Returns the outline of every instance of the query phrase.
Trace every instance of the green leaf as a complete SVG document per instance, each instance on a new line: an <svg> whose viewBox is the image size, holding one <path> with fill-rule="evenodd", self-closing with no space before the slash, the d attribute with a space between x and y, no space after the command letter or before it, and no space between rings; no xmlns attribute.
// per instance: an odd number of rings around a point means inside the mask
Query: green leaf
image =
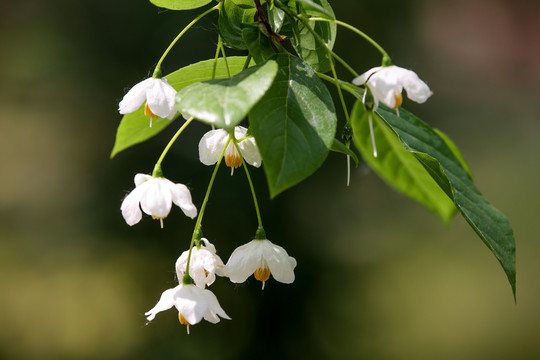
<svg viewBox="0 0 540 360"><path fill-rule="evenodd" d="M253 106L259 101L270 87L278 71L278 66L275 61L269 60L265 64L246 69L232 78L207 81L195 83L179 91L176 97L176 105L181 113L196 117L197 119L224 129L230 130L244 119Z"/></svg>
<svg viewBox="0 0 540 360"><path fill-rule="evenodd" d="M331 151L344 154L350 156L354 161L356 165L357 168L359 164L359 160L357 156L353 151L340 141L338 139L334 139L332 145L330 149Z"/></svg>
<svg viewBox="0 0 540 360"><path fill-rule="evenodd" d="M296 3L300 3L305 11L310 15L324 17L330 19L335 19L335 16L329 4L327 2L326 6L323 1L322 5L311 0L296 0Z"/></svg>
<svg viewBox="0 0 540 360"><path fill-rule="evenodd" d="M211 2L213 0L150 0L151 3L159 7L165 8L173 10L187 10L199 8Z"/></svg>
<svg viewBox="0 0 540 360"><path fill-rule="evenodd" d="M149 127L149 118L144 113L144 105L135 112L130 114L124 115L117 130L116 139L111 155L111 159L120 152L134 145L149 139L157 134L173 122L167 119L158 118L154 119L152 127ZM212 79L214 64L216 64L215 79L228 78L227 68L224 61L221 57L216 63L213 59L199 62L185 67L165 76L171 86L178 90L197 82ZM231 74L237 74L242 70L247 57L227 57L229 68Z"/></svg>
<svg viewBox="0 0 540 360"><path fill-rule="evenodd" d="M280 30L285 20L285 12L277 7L278 6L273 6L267 12L268 21L271 26L273 31L277 33L279 33Z"/></svg>
<svg viewBox="0 0 540 360"><path fill-rule="evenodd" d="M434 129L413 115L400 108L400 117L396 116L395 112L381 106L377 111L388 125L392 128L405 148L415 156L431 175L443 190L452 198L458 209L469 224L496 257L505 271L515 298L515 242L512 229L507 218L487 201L478 190L474 184L472 178L448 144Z"/></svg>
<svg viewBox="0 0 540 360"><path fill-rule="evenodd" d="M322 72L327 72L331 70L330 63L328 57L328 49L332 49L335 42L337 31L337 25L333 23L317 21L313 22L309 22L309 28L298 20L297 25L292 24L293 33L286 33L291 39L292 44L299 57L308 63L315 71ZM330 18L335 19L332 8L327 0L315 0L313 2L322 7L330 16ZM321 16L320 11L304 7L305 5L301 4L304 8L305 14L312 16ZM295 21L290 19L288 21Z"/></svg>
<svg viewBox="0 0 540 360"><path fill-rule="evenodd" d="M245 43L250 53L254 60L258 64L263 63L275 55L270 39L261 32L258 26L251 26L243 29L242 34Z"/></svg>
<svg viewBox="0 0 540 360"><path fill-rule="evenodd" d="M463 168L468 172L472 179L474 177L470 168L464 157L460 151L455 143L443 132L438 129L434 128L432 129L442 138L453 153L460 162Z"/></svg>
<svg viewBox="0 0 540 360"><path fill-rule="evenodd" d="M245 50L247 49L242 36L242 30L249 25L256 25L255 18L257 11L253 0L224 0L219 16L218 23L218 30L224 42L228 47L239 50Z"/></svg>
<svg viewBox="0 0 540 360"><path fill-rule="evenodd" d="M280 68L272 86L252 110L249 115L250 124L261 154L272 197L300 182L317 170L323 163L333 143L337 121L335 109L330 94L325 86L308 64L293 56L283 53L274 57Z"/></svg>
<svg viewBox="0 0 540 360"><path fill-rule="evenodd" d="M351 116L354 134L353 139L364 160L382 179L397 190L423 205L438 215L444 222L449 223L457 210L453 202L432 178L428 172L415 157L415 156L405 149L394 132L382 121L375 115L365 110L362 101L357 101L353 109ZM378 156L374 157L369 124L369 116L372 116L376 147Z"/></svg>

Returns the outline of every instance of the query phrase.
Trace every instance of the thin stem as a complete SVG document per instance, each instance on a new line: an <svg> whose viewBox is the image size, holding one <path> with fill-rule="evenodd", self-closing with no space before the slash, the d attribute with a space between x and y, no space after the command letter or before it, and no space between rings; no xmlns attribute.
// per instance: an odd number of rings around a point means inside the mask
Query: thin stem
<svg viewBox="0 0 540 360"><path fill-rule="evenodd" d="M207 189L197 220L192 237L189 249L188 258L186 266L185 276L189 277L189 268L193 246L197 237L200 233L200 228L206 207L210 194L215 179L220 165L225 153L225 151L231 140L230 137L225 145L217 162Z"/></svg>
<svg viewBox="0 0 540 360"><path fill-rule="evenodd" d="M220 35L218 35L218 44L216 50L213 67L212 75L212 79L215 79L216 72L218 60L219 58L219 52L220 54L222 40Z"/></svg>
<svg viewBox="0 0 540 360"><path fill-rule="evenodd" d="M390 61L390 57L386 51L374 40L366 34L360 30L353 26L341 21L334 19L330 19L318 17L311 17L308 21L318 21L334 23L341 26L346 28L354 32L363 38L367 41L373 46L383 55L383 59L387 59L387 61Z"/></svg>
<svg viewBox="0 0 540 360"><path fill-rule="evenodd" d="M358 99L362 99L362 89L351 84L343 81L339 80L339 86L344 90L348 92L354 96ZM322 79L335 84L335 80L334 78L322 73L321 73L316 72L317 76Z"/></svg>
<svg viewBox="0 0 540 360"><path fill-rule="evenodd" d="M238 145L236 139L235 140L234 138L233 143L241 157L243 166L250 186L251 191L257 216L258 224L259 228L263 228L262 221L262 220L258 203L257 199L252 180L249 173L246 162L245 161Z"/></svg>
<svg viewBox="0 0 540 360"><path fill-rule="evenodd" d="M351 84L343 81L339 80L339 85L341 89L346 91L352 95L357 99L361 100L362 99L363 89L362 89ZM335 80L334 78L322 73L316 73L318 77L324 80L332 83L335 84Z"/></svg>
<svg viewBox="0 0 540 360"><path fill-rule="evenodd" d="M339 82L333 61L330 55L329 57L329 61L331 69L334 79L334 83L338 91L338 93L341 103L345 115L346 121L346 123L350 123L350 119L343 95Z"/></svg>
<svg viewBox="0 0 540 360"><path fill-rule="evenodd" d="M332 56L348 70L354 77L358 77L359 75L354 69L339 56L334 52L332 50Z"/></svg>
<svg viewBox="0 0 540 360"><path fill-rule="evenodd" d="M154 73L160 69L163 61L168 54L172 48L183 35L188 30L203 17L215 10L219 10L221 6L221 3L218 3L217 5L209 9L197 17L184 28L171 43L162 56L158 62L156 66L156 69Z"/></svg>
<svg viewBox="0 0 540 360"><path fill-rule="evenodd" d="M176 133L169 142L165 149L163 151L161 155L156 164L156 166L160 166L166 155L172 146L180 135L185 129L194 119L194 117L192 117L186 121Z"/></svg>
<svg viewBox="0 0 540 360"><path fill-rule="evenodd" d="M223 42L220 42L219 46L220 46L224 61L226 66L227 74L230 79L231 75L227 58L224 47Z"/></svg>
<svg viewBox="0 0 540 360"><path fill-rule="evenodd" d="M346 186L348 187L350 184L350 176L351 172L350 163L350 156L348 155L346 156L347 164L347 179Z"/></svg>

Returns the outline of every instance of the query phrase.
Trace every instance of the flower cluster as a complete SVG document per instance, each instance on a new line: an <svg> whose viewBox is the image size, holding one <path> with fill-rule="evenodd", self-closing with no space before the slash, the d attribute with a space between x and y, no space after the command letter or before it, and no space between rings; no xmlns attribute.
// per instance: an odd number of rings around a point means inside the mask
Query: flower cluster
<svg viewBox="0 0 540 360"><path fill-rule="evenodd" d="M223 263L212 243L202 236L200 229L201 211L190 248L181 254L175 265L179 285L164 291L156 305L145 314L148 321L152 321L158 313L174 307L178 310L179 322L186 327L189 334L189 326L197 323L204 319L214 324L222 319L231 319L222 308L214 294L206 288L214 283L216 276L227 277L234 283L244 282L251 274L262 283L262 289L272 274L276 281L288 284L294 282L294 270L297 261L286 253L284 248L274 244L268 240L261 226L257 232L256 239L235 249L227 263ZM185 215L193 219L199 214L193 202L190 191L184 184L172 182L164 177L159 162L152 175L136 174L134 181L136 186L124 199L121 206L121 212L127 224L131 226L140 222L143 212L160 221L163 228L163 221L169 214L173 204L178 205ZM199 144L199 158L204 165L216 165L216 170L222 160L233 170L245 162L255 167L261 167L262 161L255 139L247 134L247 128L238 126L230 133L222 129L211 130L202 137ZM136 91L132 89L120 104L120 109L125 109L133 93L139 94L140 89ZM147 108L151 100L166 104L167 100L159 97L147 97ZM141 84L149 82L145 80L134 88L142 88ZM168 96L162 92L161 97Z"/></svg>
<svg viewBox="0 0 540 360"><path fill-rule="evenodd" d="M187 326L188 335L190 326L198 323L203 319L215 324L222 319L230 319L219 303L216 296L206 288L215 282L216 276L227 277L234 283L244 283L252 274L256 280L261 281L263 290L271 275L278 282L289 284L295 280L294 270L297 263L284 249L268 240L260 223L255 239L235 249L225 265L218 255L214 245L200 235L201 210L190 248L181 254L175 265L179 285L164 291L156 305L145 314L148 321L152 321L158 313L176 307L180 324ZM121 212L127 224L131 226L140 222L143 212L160 221L163 228L163 221L169 214L173 204L177 205L185 215L193 219L198 213L188 188L184 184L172 182L164 177L159 161L152 175L138 174L134 178L135 188L124 199L121 206ZM259 168L263 163L255 140L244 127L236 126L231 132L221 129L210 130L199 141L199 160L205 165L216 165L216 170L223 158L231 172L246 163ZM401 91L405 88L410 99L422 104L431 94L429 88L414 72L395 66L374 68L354 79L353 84L366 86L366 92L370 91L373 97L375 110L380 102L396 110L402 103ZM150 127L155 117L173 119L177 112L174 102L176 91L164 78L149 78L134 86L125 96L118 106L121 114L134 112L144 105L144 114L150 118Z"/></svg>
<svg viewBox="0 0 540 360"><path fill-rule="evenodd" d="M134 179L135 187L123 200L120 209L127 224L131 226L141 222L144 213L159 221L162 228L175 203L189 219L197 218L189 248L178 257L175 266L178 282L178 286L164 291L156 305L145 314L150 322L158 313L176 307L180 323L189 327L204 319L212 323L230 318L220 305L216 297L208 288L220 277L227 278L234 283L244 283L251 275L262 284L262 290L271 276L278 282L289 284L294 281L297 262L286 250L267 239L262 223L260 211L247 165L260 168L263 160L255 138L247 128L227 122L221 123L226 129L212 127L200 140L198 146L200 163L215 167L200 209L194 205L190 191L186 185L174 182L164 177L161 164L171 146L185 129L195 118L183 114L191 114L201 117L201 121L218 126L221 122L204 119L208 114L213 119L235 114L239 124L243 117L258 113L252 110L256 103L267 99L266 109L275 116L264 126L255 126L256 136L265 147L263 153L291 151L285 154L297 173L284 183L291 183L314 172L313 166L323 161L329 149L321 146L323 137L333 138L337 120L327 112L305 111L320 92L320 86L313 79L299 87L297 77L280 86L291 86L291 96L264 96L282 70L273 58L281 56L283 60L302 67L314 67L309 71L290 71L290 76L318 69L316 79L327 77L336 85L344 108L345 104L341 91L342 84L337 77L333 64L334 58L343 63L324 42L316 45L328 50L323 63L310 63L317 60L300 52L289 57L277 54L262 65L254 54L264 53L266 58L268 49L249 49L259 68L248 69L251 57L247 57L241 76L225 86L216 78L219 53L222 53L228 76L232 76L223 45L231 42L218 37L218 46L210 80L199 92L184 88L192 85L177 73L166 78L162 76L161 63L186 30L211 11L222 11L222 2L216 5L192 21L174 40L157 63L153 76L138 83L125 94L118 107L120 114L144 114L149 120L148 128L156 118L173 120L179 112L185 121L163 152L151 174L137 174ZM225 264L217 253L216 247L202 235L202 219L217 172L222 161L233 171L243 165L251 190L258 223L257 231L253 240L235 249ZM369 122L375 158L376 154L375 139L371 116L381 103L395 110L398 116L403 101L402 92L404 88L411 100L423 104L432 94L431 90L414 72L391 64L388 54L363 33L347 25L351 29L371 42L383 54L383 66L372 68L343 87L356 95L363 94L364 107L369 113ZM306 5L301 2L292 8L277 1L271 4L285 13L295 28L309 26L307 20L333 22L325 18L315 17L311 19L300 10ZM287 40L287 36L281 35L268 22L260 1L255 0L258 20L264 35L271 38L275 46ZM148 130L145 119L141 127L139 120L135 142L155 134L159 129ZM290 117L300 117L289 124L272 124L280 121L282 112L273 112L274 105L284 107ZM354 132L348 114L344 134L347 149L342 151L349 157L349 146ZM299 155L310 154L310 148L317 159L304 169L305 158ZM330 65L334 78L323 75L326 61ZM309 96L302 106L294 102L294 97ZM269 156L264 164L281 163ZM312 147L305 145L312 139L318 139L317 144ZM276 140L285 139L286 149ZM356 76L356 72L345 63L343 64ZM209 91L208 84L219 85ZM215 98L223 89L225 96ZM316 92L309 91L311 87L317 88ZM135 132L130 126L129 135ZM292 11L298 6L298 14ZM294 141L303 144L297 147ZM318 132L329 132L323 136Z"/></svg>
<svg viewBox="0 0 540 360"><path fill-rule="evenodd" d="M221 307L215 295L205 288L215 281L216 275L229 278L231 282L238 283L246 281L251 274L264 285L271 275L277 281L288 284L294 281L294 269L296 265L296 260L288 255L284 249L266 239L256 239L235 249L225 266L214 247L207 239L201 238L197 246L181 254L176 263L176 269L179 285L163 292L159 301L152 309L145 313L148 321L153 320L157 313L167 310L175 306L178 311L179 322L186 326L189 334L189 326L200 322L203 318L212 323L220 322L220 318L231 319ZM188 274L185 273L189 262Z"/></svg>

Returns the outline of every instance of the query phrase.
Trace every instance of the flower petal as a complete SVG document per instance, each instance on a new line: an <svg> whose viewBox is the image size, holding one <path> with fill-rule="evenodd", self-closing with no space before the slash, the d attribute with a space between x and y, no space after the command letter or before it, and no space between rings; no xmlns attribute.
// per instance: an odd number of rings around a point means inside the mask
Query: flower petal
<svg viewBox="0 0 540 360"><path fill-rule="evenodd" d="M201 162L205 165L211 165L216 164L227 142L229 134L225 130L221 129L216 129L208 132L202 137L199 143L199 157Z"/></svg>
<svg viewBox="0 0 540 360"><path fill-rule="evenodd" d="M236 126L234 129L234 135L237 140L241 139L245 137L247 133L247 128L246 128L242 126Z"/></svg>
<svg viewBox="0 0 540 360"><path fill-rule="evenodd" d="M119 110L120 114L126 114L131 113L139 109L144 102L146 98L146 92L148 88L152 86L153 80L151 77L140 82L131 88L119 104Z"/></svg>
<svg viewBox="0 0 540 360"><path fill-rule="evenodd" d="M174 296L176 292L180 287L180 284L179 286L167 290L163 292L157 304L152 309L145 313L148 321L152 321L155 317L157 313L170 309L175 303Z"/></svg>
<svg viewBox="0 0 540 360"><path fill-rule="evenodd" d="M197 214L197 209L193 203L190 191L185 185L181 184L175 184L171 182L167 185L171 195L172 202L181 208L185 215L191 218L195 218Z"/></svg>
<svg viewBox="0 0 540 360"><path fill-rule="evenodd" d="M152 179L153 177L150 175L138 173L135 177L134 180L135 184L137 187L144 183L145 182Z"/></svg>
<svg viewBox="0 0 540 360"><path fill-rule="evenodd" d="M428 85L417 76L417 74L412 71L404 69L407 72L402 74L401 82L407 93L407 97L413 101L419 103L423 103L433 94Z"/></svg>
<svg viewBox="0 0 540 360"><path fill-rule="evenodd" d="M267 263L271 273L275 280L284 283L288 284L293 282L295 278L294 269L296 265L296 260L288 255L285 249L272 243L268 240L263 240L263 256Z"/></svg>
<svg viewBox="0 0 540 360"><path fill-rule="evenodd" d="M153 79L153 86L147 89L146 95L148 107L156 115L162 118L169 118L172 113L173 118L177 111L175 105L176 90L170 85L168 83L164 77L160 79Z"/></svg>
<svg viewBox="0 0 540 360"><path fill-rule="evenodd" d="M400 94L403 88L394 81L387 81L393 79L378 77L374 77L368 81L368 85L373 95L376 105L380 102L391 108L394 108L396 104L396 94Z"/></svg>
<svg viewBox="0 0 540 360"><path fill-rule="evenodd" d="M194 285L181 285L181 287L175 295L175 305L178 310L191 325L193 325L200 322L208 308L207 298L203 295L205 290L201 289Z"/></svg>
<svg viewBox="0 0 540 360"><path fill-rule="evenodd" d="M204 319L212 323L216 323L220 321L218 314L222 318L226 319L231 320L231 319L225 312L221 307L218 301L216 296L209 290L204 290L204 295L208 304L208 308L204 315Z"/></svg>
<svg viewBox="0 0 540 360"><path fill-rule="evenodd" d="M189 250L185 250L180 256L177 260L175 264L175 267L177 274L178 281L181 282L182 280L183 275L185 274L185 270L187 265L187 261L189 254Z"/></svg>
<svg viewBox="0 0 540 360"><path fill-rule="evenodd" d="M121 205L121 211L123 216L125 220L128 225L132 226L136 224L141 220L142 216L142 212L141 212L139 204L142 194L141 188L135 188L125 197Z"/></svg>
<svg viewBox="0 0 540 360"><path fill-rule="evenodd" d="M258 269L261 263L262 253L262 246L260 240L252 240L252 241L235 249L231 255L226 265L227 271L231 282L237 283L241 283L243 282Z"/></svg>
<svg viewBox="0 0 540 360"><path fill-rule="evenodd" d="M168 189L166 184L169 180L162 178L155 178L146 182L139 187L145 190L141 198L141 209L147 214L159 218L166 218L170 212L172 205L172 197L171 193Z"/></svg>
<svg viewBox="0 0 540 360"><path fill-rule="evenodd" d="M372 75L374 73L380 70L382 68L380 67L376 67L369 70L356 78L352 81L354 85L360 86L364 84Z"/></svg>
<svg viewBox="0 0 540 360"><path fill-rule="evenodd" d="M255 167L260 167L262 163L262 158L256 144L255 138L249 137L244 140L238 143L241 153L244 158L246 162Z"/></svg>

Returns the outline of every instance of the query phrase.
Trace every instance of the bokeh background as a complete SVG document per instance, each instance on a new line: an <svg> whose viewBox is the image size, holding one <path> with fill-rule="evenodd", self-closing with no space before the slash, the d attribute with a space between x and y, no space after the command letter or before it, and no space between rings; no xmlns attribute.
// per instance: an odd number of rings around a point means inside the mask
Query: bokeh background
<svg viewBox="0 0 540 360"><path fill-rule="evenodd" d="M297 258L296 281L291 286L270 281L263 292L255 279L238 286L219 278L211 288L233 320L214 325L204 322L192 327L189 337L173 310L161 314L148 326L143 314L154 305L163 290L175 285L174 261L187 248L194 223L174 208L163 229L148 217L132 229L123 221L118 207L138 172L148 173L177 126L173 125L158 137L109 159L119 118L117 104L129 87L148 76L161 53L182 27L201 11L177 12L160 10L144 0L42 1L1 2L0 10L0 351L1 359L248 359L538 359L540 355L540 245L539 241L540 47L540 2L494 0L332 1L337 16L369 33L389 50L396 64L415 70L436 93L421 107L406 100L404 105L434 126L448 133L461 148L473 170L478 187L491 202L509 217L517 240L517 306L497 260L458 215L449 227L423 208L390 189L364 165L353 171L350 188L345 186L345 159L332 153L323 168L305 182L270 201L262 169L253 171L268 236ZM257 224L244 174L221 171L204 220L204 230L225 261L233 249L252 238ZM197 142L207 127L199 124L188 129L163 163L167 177L190 186L196 206L200 206L212 170L197 161ZM164 73L214 55L217 34L212 15L185 36L164 63ZM336 50L360 72L381 63L378 53L352 34L340 29Z"/></svg>

